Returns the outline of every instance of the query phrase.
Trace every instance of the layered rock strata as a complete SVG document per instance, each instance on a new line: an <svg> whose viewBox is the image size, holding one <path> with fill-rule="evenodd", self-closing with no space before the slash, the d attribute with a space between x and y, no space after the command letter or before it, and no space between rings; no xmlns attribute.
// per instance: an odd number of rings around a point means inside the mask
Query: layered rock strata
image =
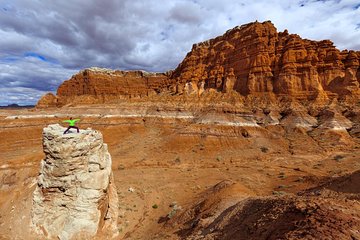
<svg viewBox="0 0 360 240"><path fill-rule="evenodd" d="M55 96L51 93L44 96L37 105L38 107L57 106L62 106L69 103L91 104L92 103L107 103L113 101L124 99L139 98L154 95L160 92L162 87L163 88L168 85L168 73L151 73L143 71L124 71L107 69L94 67L80 71L80 72L61 84L57 91L57 95Z"/></svg>
<svg viewBox="0 0 360 240"><path fill-rule="evenodd" d="M101 133L92 129L82 130L78 133L63 134L64 128L57 124L51 125L43 129L43 146L45 157L41 162L40 173L37 186L33 194L32 222L34 229L37 233L45 235L48 238L70 239L79 238L87 238L95 236L99 232L104 231L108 232L109 236L116 234L117 208L118 199L111 169L111 157L103 140Z"/></svg>
<svg viewBox="0 0 360 240"><path fill-rule="evenodd" d="M227 181L223 181L201 193L198 200L180 212L174 212L165 223L165 227L172 229L176 228L180 239L284 239L321 239L325 236L331 239L359 239L360 215L358 210L360 206L360 189L357 183L360 179L360 170L350 174L331 179L320 185L294 194L274 192L273 196L253 197L251 191L238 183Z"/></svg>
<svg viewBox="0 0 360 240"><path fill-rule="evenodd" d="M184 85L188 84L225 91L234 90L243 95L266 93L272 93L278 95L288 95L300 99L325 98L334 95L340 96L359 93L359 80L358 76L360 52L350 51L339 51L330 40L314 41L303 39L297 34L289 34L287 30L279 33L271 21L261 23L257 22L248 24L229 30L222 36L194 45L182 63L176 68L171 77L176 80L177 84Z"/></svg>
<svg viewBox="0 0 360 240"><path fill-rule="evenodd" d="M117 99L126 98L147 98L153 96L191 95L200 96L207 92L215 91L227 95L235 92L242 96L265 97L273 102L280 97L286 97L294 99L325 102L329 99L356 100L360 95L359 83L360 79L359 61L360 57L360 51L338 50L330 40L314 41L303 39L298 34L289 34L287 30L279 33L270 20L262 23L256 22L236 27L228 31L223 35L210 40L193 45L191 50L175 70L164 73L148 73L141 71L126 72L94 68L83 70L61 85L57 92L57 96L46 95L38 103L38 107L55 106L62 106L67 104L110 103Z"/></svg>

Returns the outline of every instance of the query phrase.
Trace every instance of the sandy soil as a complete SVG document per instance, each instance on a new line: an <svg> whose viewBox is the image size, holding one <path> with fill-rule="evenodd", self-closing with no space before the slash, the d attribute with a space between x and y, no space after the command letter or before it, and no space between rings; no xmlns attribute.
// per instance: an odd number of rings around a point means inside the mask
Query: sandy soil
<svg viewBox="0 0 360 240"><path fill-rule="evenodd" d="M119 239L179 239L191 236L179 233L180 225L169 224L167 216L173 209L170 205L180 206L173 221L181 225L181 214L200 200L204 193L221 181L227 180L237 184L237 190L232 192L231 203L250 197L254 198L268 196L292 196L301 191L317 186L331 179L348 174L360 169L360 149L359 140L356 136L346 135L336 132L328 132L306 131L278 126L260 127L223 125L207 123L200 124L186 118L130 117L119 116L105 117L89 115L89 110L62 112L60 116L53 112L34 112L34 110L0 110L0 225L1 239L28 239L34 237L30 230L30 214L32 194L39 169L39 162L43 158L42 147L42 128L51 123L59 122L65 116L75 113L83 118L79 128L90 127L101 131L107 144L113 160L113 169L119 197ZM221 209L225 209L230 203L226 200ZM15 117L31 115L34 117ZM100 114L112 114L106 111Z"/></svg>

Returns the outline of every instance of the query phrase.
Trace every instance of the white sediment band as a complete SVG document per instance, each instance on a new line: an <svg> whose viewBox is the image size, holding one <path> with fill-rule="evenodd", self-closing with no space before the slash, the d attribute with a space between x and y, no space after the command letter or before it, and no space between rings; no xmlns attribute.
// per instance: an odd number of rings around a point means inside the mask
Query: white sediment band
<svg viewBox="0 0 360 240"><path fill-rule="evenodd" d="M347 131L345 127L333 127L332 130L337 131Z"/></svg>
<svg viewBox="0 0 360 240"><path fill-rule="evenodd" d="M143 117L143 115L141 114L113 114L109 115L104 115L103 118L120 118L135 117Z"/></svg>
<svg viewBox="0 0 360 240"><path fill-rule="evenodd" d="M107 115L99 114L79 114L75 116L79 117L100 118L110 119L108 118L148 118L171 119L195 119L194 115L188 113L178 114L171 113L159 114L137 114L129 113L127 114L105 114ZM233 121L226 121L220 120L219 121L213 120L202 120L197 123L204 124L211 124L227 126L243 126L256 127L260 127L256 122L248 121L243 121L239 122ZM71 115L75 115L75 114L70 113L68 114L51 114L45 115L47 114L39 115L14 115L8 116L4 119L23 119L46 118L65 118Z"/></svg>
<svg viewBox="0 0 360 240"><path fill-rule="evenodd" d="M10 115L12 116L8 116L4 119L24 119L39 118L54 118L58 116L59 115Z"/></svg>
<svg viewBox="0 0 360 240"><path fill-rule="evenodd" d="M335 120L331 120L331 121L326 122L319 126L319 128L332 130L335 131L346 131L352 127L352 125L349 121L349 123L343 123Z"/></svg>
<svg viewBox="0 0 360 240"><path fill-rule="evenodd" d="M314 126L314 125L307 123L296 123L295 126L297 127L310 128Z"/></svg>
<svg viewBox="0 0 360 240"><path fill-rule="evenodd" d="M107 118L123 118L132 117L136 118L137 117L142 118L146 117L155 118L167 118L172 119L170 118L181 119L192 119L195 117L192 115L186 115L168 114L164 115L158 114L114 114L110 115L106 115L102 117Z"/></svg>
<svg viewBox="0 0 360 240"><path fill-rule="evenodd" d="M198 123L205 124L211 124L227 126L242 126L257 127L261 127L255 122L244 122L226 121L222 121L206 120L202 120Z"/></svg>
<svg viewBox="0 0 360 240"><path fill-rule="evenodd" d="M105 115L101 114L74 114L71 113L67 114L54 114L48 115L50 114L36 115L11 115L6 117L5 119L24 119L45 118L65 118L69 116L70 115L75 115L79 117L88 117L101 118L99 117L106 118L141 118L145 117L158 118L168 118L189 119L193 119L194 117L193 115L179 114L163 114L165 115L157 114L130 114L132 113L126 114L109 114Z"/></svg>
<svg viewBox="0 0 360 240"><path fill-rule="evenodd" d="M170 118L185 119L192 119L195 117L192 115L165 115L151 114L147 114L149 115L144 115L144 117L148 117L161 118Z"/></svg>
<svg viewBox="0 0 360 240"><path fill-rule="evenodd" d="M0 168L1 169L5 169L11 166L8 164L3 164L5 165L1 165Z"/></svg>

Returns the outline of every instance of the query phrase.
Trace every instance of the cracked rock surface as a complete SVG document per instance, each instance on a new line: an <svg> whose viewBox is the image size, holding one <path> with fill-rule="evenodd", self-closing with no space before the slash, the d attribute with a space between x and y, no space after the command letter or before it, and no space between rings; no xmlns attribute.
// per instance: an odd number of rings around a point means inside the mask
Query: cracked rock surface
<svg viewBox="0 0 360 240"><path fill-rule="evenodd" d="M116 234L117 208L117 197L116 188L113 181L113 176L111 168L111 157L107 148L107 144L103 143L103 138L101 133L93 129L80 130L80 134L73 131L68 134L63 134L65 129L57 124L47 126L43 130L43 149L46 157L41 161L39 175L36 188L33 195L32 222L34 228L36 232L44 235L49 238L69 239L91 237L105 230L108 233Z"/></svg>

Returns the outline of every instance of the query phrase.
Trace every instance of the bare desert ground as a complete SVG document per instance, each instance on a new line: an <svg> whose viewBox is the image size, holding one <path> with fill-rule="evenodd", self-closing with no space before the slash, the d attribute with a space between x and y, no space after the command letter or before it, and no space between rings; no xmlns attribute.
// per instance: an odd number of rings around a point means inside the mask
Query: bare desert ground
<svg viewBox="0 0 360 240"><path fill-rule="evenodd" d="M83 119L79 124L80 129L92 128L101 131L112 158L112 166L119 197L119 239L283 239L311 239L322 234L330 239L360 239L359 227L360 217L359 189L360 151L359 136L356 131L322 130L318 128L305 129L287 124L285 115L279 124L268 125L239 123L235 114L213 114L209 111L196 113L178 112L175 117L165 111L143 114L136 114L110 107L106 108L86 107L40 110L0 110L0 239L36 239L30 229L30 214L33 192L39 170L39 163L44 156L42 146L42 129L49 124L57 123L71 115ZM290 222L301 224L295 227Z"/></svg>

